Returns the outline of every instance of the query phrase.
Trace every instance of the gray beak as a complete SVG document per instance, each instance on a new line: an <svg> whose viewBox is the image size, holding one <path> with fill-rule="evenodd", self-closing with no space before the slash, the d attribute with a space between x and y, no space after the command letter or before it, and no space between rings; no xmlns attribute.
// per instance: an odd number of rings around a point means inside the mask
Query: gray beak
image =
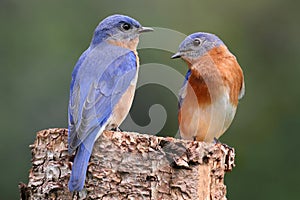
<svg viewBox="0 0 300 200"><path fill-rule="evenodd" d="M150 32L154 31L154 29L149 27L142 27L139 29L139 33Z"/></svg>
<svg viewBox="0 0 300 200"><path fill-rule="evenodd" d="M180 52L178 52L174 54L171 58L172 59L180 58L182 55L182 53Z"/></svg>

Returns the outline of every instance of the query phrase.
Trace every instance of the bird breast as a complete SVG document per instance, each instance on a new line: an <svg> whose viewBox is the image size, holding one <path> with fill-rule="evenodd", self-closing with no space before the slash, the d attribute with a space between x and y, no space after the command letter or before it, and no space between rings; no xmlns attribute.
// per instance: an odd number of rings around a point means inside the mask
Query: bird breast
<svg viewBox="0 0 300 200"><path fill-rule="evenodd" d="M137 61L137 69L136 74L134 78L128 88L124 93L122 97L121 97L119 101L116 105L112 113L113 113L110 119L109 127L113 127L114 128L120 126L120 125L124 120L129 112L130 109L132 104L135 92L138 77L139 63L139 62L137 54L135 53Z"/></svg>

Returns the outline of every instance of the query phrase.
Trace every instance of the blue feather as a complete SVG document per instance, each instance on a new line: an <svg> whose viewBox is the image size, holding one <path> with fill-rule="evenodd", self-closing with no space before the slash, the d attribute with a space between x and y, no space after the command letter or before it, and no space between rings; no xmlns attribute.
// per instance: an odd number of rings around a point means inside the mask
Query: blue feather
<svg viewBox="0 0 300 200"><path fill-rule="evenodd" d="M92 40L89 47L80 57L72 73L72 79L70 89L70 97L68 111L68 127L69 131L68 138L68 149L70 154L77 150L72 169L69 185L70 191L79 191L83 189L89 160L92 152L95 140L109 124L115 107L121 100L122 96L127 92L130 85L137 75L137 61L135 53L129 49L118 46L119 42L123 42L127 43L139 36L141 26L139 22L127 16L121 15L113 15L102 20L95 30ZM130 32L123 26L127 24L130 25ZM117 42L116 45L112 45L112 40Z"/></svg>
<svg viewBox="0 0 300 200"><path fill-rule="evenodd" d="M108 17L101 21L99 25L97 27L94 33L93 39L92 40L91 45L95 45L99 44L119 30L118 27L116 30L116 20L118 23L117 25L120 25L122 23L127 23L132 25L136 27L136 28L140 28L141 26L141 24L137 21L127 16L121 15L116 14Z"/></svg>
<svg viewBox="0 0 300 200"><path fill-rule="evenodd" d="M224 45L223 41L218 38L219 37L215 35L210 33L200 32L196 32L198 33L194 33L188 36L185 40L185 41L188 40L198 38L205 38L206 40L206 41L210 42L214 42L216 47L217 46Z"/></svg>
<svg viewBox="0 0 300 200"><path fill-rule="evenodd" d="M95 141L94 139L98 133L99 129L96 129L95 131L88 136L84 142L85 143L81 143L76 153L73 164L72 171L68 185L71 192L75 191L79 191L83 189L85 181L86 173L89 160L91 155L92 149L93 146Z"/></svg>
<svg viewBox="0 0 300 200"><path fill-rule="evenodd" d="M104 43L94 48L90 48L83 53L76 65L72 74L72 79L70 93L69 116L69 134L68 141L70 154L78 148L73 164L71 176L69 183L69 187L70 191L78 191L82 190L84 185L88 163L96 137L99 131L105 128L115 106L127 90L131 82L135 78L137 71L136 55L130 50Z"/></svg>
<svg viewBox="0 0 300 200"><path fill-rule="evenodd" d="M187 86L188 80L191 74L191 70L189 69L186 74L185 77L183 84L181 88L182 89L186 88ZM182 104L183 98L180 93L179 98L178 105L179 111L180 109Z"/></svg>

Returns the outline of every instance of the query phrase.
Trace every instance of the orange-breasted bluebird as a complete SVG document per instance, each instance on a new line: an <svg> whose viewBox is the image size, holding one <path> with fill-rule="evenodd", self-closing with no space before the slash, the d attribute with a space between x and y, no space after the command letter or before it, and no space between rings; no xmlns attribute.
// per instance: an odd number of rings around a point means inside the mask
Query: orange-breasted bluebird
<svg viewBox="0 0 300 200"><path fill-rule="evenodd" d="M187 36L184 41L180 44L178 52L171 57L174 58L182 58L187 64L189 69L186 75L185 80L179 95L179 107L178 118L181 138L186 139L210 142L220 137L229 127L235 115L239 99L243 97L245 90L244 78L242 70L237 61L235 56L231 53L225 45L216 35L208 33L199 32Z"/></svg>
<svg viewBox="0 0 300 200"><path fill-rule="evenodd" d="M152 31L153 29L141 26L139 22L127 16L119 15L113 15L104 19L96 28L91 42L88 48L80 57L76 64L72 74L72 79L70 89L70 96L68 112L69 120L69 128L68 143L69 152L72 153L77 149L69 182L69 191L79 191L83 189L86 175L87 168L95 140L99 137L104 130L116 128L122 123L128 113L132 103L138 76L139 60L136 49L139 41L139 35L144 32Z"/></svg>

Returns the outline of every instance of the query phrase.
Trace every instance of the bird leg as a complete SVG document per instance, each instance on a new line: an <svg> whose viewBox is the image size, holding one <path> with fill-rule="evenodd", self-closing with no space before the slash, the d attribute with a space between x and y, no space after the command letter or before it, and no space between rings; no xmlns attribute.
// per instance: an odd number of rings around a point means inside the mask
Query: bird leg
<svg viewBox="0 0 300 200"><path fill-rule="evenodd" d="M193 136L193 141L197 141L197 137L195 136Z"/></svg>
<svg viewBox="0 0 300 200"><path fill-rule="evenodd" d="M215 136L213 142L215 144L221 144L221 143Z"/></svg>
<svg viewBox="0 0 300 200"><path fill-rule="evenodd" d="M121 130L120 127L116 126L116 127L111 128L111 131L123 132L122 128Z"/></svg>

